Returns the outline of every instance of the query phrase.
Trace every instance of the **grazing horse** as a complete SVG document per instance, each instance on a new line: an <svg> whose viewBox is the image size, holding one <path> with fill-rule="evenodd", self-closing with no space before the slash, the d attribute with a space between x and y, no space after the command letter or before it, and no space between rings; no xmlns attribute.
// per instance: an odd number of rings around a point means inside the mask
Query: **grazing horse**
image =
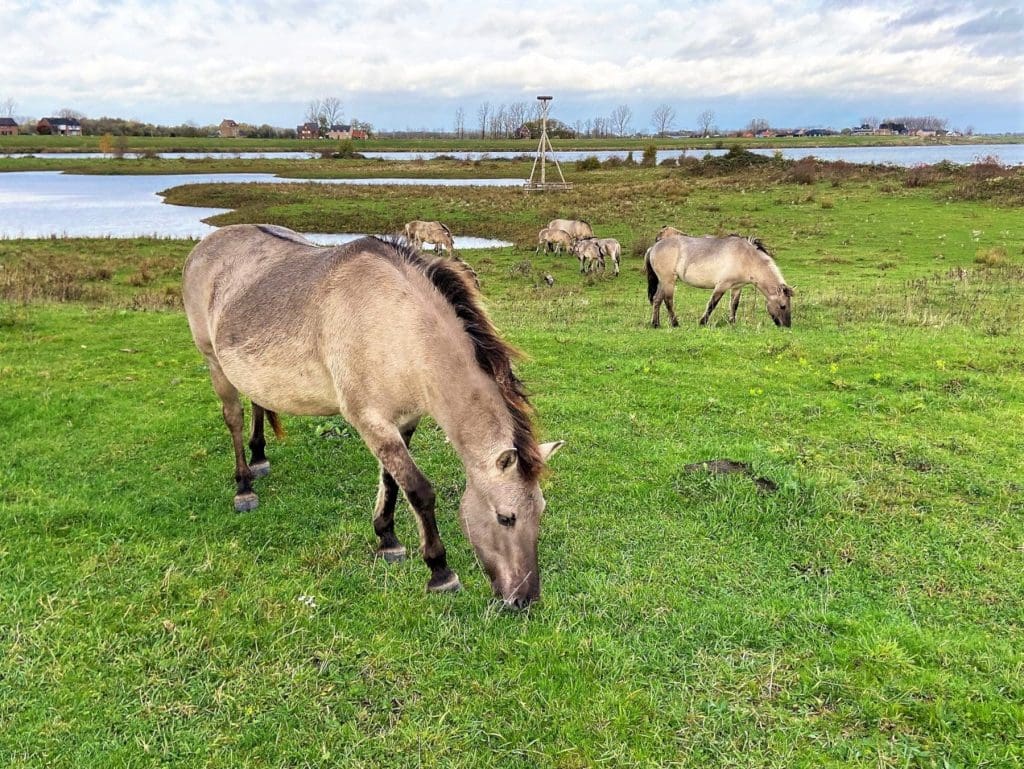
<svg viewBox="0 0 1024 769"><path fill-rule="evenodd" d="M600 269L603 273L604 267L604 256L598 240L595 238L585 238L576 241L572 248L573 252L577 257L580 263L580 273L587 273Z"/></svg>
<svg viewBox="0 0 1024 769"><path fill-rule="evenodd" d="M545 252L552 250L556 253L560 253L563 247L566 251L570 251L574 242L572 236L567 232L563 230L555 228L542 228L538 234L538 244L535 253L539 251L543 245Z"/></svg>
<svg viewBox="0 0 1024 769"><path fill-rule="evenodd" d="M603 238L597 240L602 256L602 270L605 260L610 259L613 264L613 275L618 276L620 272L621 246L617 240L612 238Z"/></svg>
<svg viewBox="0 0 1024 769"><path fill-rule="evenodd" d="M425 242L433 244L435 253L445 248L449 254L454 253L454 240L450 229L445 225L439 222L414 220L406 224L404 228L404 234L407 241L413 245L415 249L420 249Z"/></svg>
<svg viewBox="0 0 1024 769"><path fill-rule="evenodd" d="M668 237L685 235L686 234L671 225L664 225L659 231L656 237L656 242L660 241Z"/></svg>
<svg viewBox="0 0 1024 769"><path fill-rule="evenodd" d="M574 240L593 237L594 234L590 224L582 220L560 219L554 219L547 224L548 228L560 229L569 233Z"/></svg>
<svg viewBox="0 0 1024 769"><path fill-rule="evenodd" d="M237 511L257 507L252 479L269 471L263 436L264 415L276 426L276 412L309 415L341 414L355 429L381 465L373 525L379 541L378 556L401 561L406 551L395 534L393 516L400 488L418 518L422 555L431 573L426 589L437 592L460 589L459 577L448 566L435 518L435 492L408 452L409 443L422 416L429 413L446 434L466 469L466 487L460 505L460 522L497 594L508 606L523 607L540 596L537 548L540 519L545 503L538 481L546 462L562 443L539 444L534 436L528 399L510 364L517 352L501 339L481 305L480 296L461 264L423 255L405 243L366 237L338 247L318 247L286 228L263 225L236 225L222 228L201 241L190 253L183 271L183 300L194 341L206 360L234 446ZM250 463L245 462L242 392L254 403Z"/></svg>
<svg viewBox="0 0 1024 769"><path fill-rule="evenodd" d="M761 241L736 235L725 237L705 237L671 236L655 243L645 254L645 266L648 278L648 299L653 304L652 327L660 326L660 304L664 302L673 326L678 326L673 304L676 277L692 286L714 290L700 322L703 326L727 289L732 291L730 322L735 323L742 285L753 283L766 298L767 311L777 326L791 327L791 300L794 292L785 282L778 267Z"/></svg>

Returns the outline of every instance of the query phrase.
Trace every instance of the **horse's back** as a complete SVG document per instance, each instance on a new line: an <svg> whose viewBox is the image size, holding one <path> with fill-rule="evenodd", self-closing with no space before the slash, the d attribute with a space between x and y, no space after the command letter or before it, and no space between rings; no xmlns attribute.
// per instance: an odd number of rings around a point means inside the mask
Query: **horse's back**
<svg viewBox="0 0 1024 769"><path fill-rule="evenodd" d="M746 239L732 236L722 238L709 236L697 237L682 235L667 236L656 243L652 249L651 262L660 276L671 276L670 269L683 281L694 287L712 289L727 283L731 285L749 282L748 248Z"/></svg>
<svg viewBox="0 0 1024 769"><path fill-rule="evenodd" d="M369 386L368 382L401 364L405 376L419 339L415 339L430 295L393 245L370 237L337 247L317 247L300 238L254 226L242 226L213 234L196 247L186 263L183 292L190 325L200 351L215 360L235 387L266 407L279 412L317 414L345 412L346 392Z"/></svg>

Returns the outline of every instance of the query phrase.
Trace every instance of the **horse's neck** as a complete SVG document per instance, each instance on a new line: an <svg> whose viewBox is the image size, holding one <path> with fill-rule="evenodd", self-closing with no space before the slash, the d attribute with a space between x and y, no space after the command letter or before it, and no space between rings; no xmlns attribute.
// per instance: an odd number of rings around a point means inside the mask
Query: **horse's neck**
<svg viewBox="0 0 1024 769"><path fill-rule="evenodd" d="M754 272L755 284L759 291L767 297L778 293L784 281L780 272L774 262L769 259L759 255L756 257L757 265Z"/></svg>
<svg viewBox="0 0 1024 769"><path fill-rule="evenodd" d="M435 395L429 409L430 413L442 428L467 470L483 466L499 452L514 445L514 429L511 416L494 380L474 366L463 381L455 381L451 378L436 382Z"/></svg>

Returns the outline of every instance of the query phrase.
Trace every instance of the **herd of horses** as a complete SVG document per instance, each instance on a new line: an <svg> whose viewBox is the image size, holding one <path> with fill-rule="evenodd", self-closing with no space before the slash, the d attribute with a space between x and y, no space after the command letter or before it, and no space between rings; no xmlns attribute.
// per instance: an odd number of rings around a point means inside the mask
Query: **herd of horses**
<svg viewBox="0 0 1024 769"><path fill-rule="evenodd" d="M421 417L429 414L444 432L465 467L466 485L459 507L460 524L497 596L508 607L524 608L540 596L537 544L545 501L539 484L545 465L563 442L540 443L534 430L532 405L511 364L519 354L498 335L483 306L476 275L462 260L427 256L421 249L426 242L454 257L452 231L438 222L413 221L404 226L404 238L365 237L341 246L319 247L289 229L268 225L227 225L204 239L189 254L183 270L183 300L193 340L206 361L235 452L235 510L248 511L259 505L253 481L270 473L264 430L266 421L280 438L280 414L344 416L379 462L379 485L373 517L378 557L390 562L402 560L407 552L394 531L394 513L400 489L417 517L422 558L430 570L428 591L457 591L462 583L449 566L435 519L435 491L408 451ZM732 292L730 321L735 321L741 286L753 283L766 298L768 312L778 326L790 326L792 292L761 241L743 237L691 237L666 226L643 257L655 328L664 303L672 325L679 325L672 305L676 279L714 291L700 322L704 324L726 291ZM584 272L601 270L610 259L618 276L621 248L613 238L596 238L588 222L556 218L538 234L538 246L575 253ZM246 459L242 394L252 401L252 426Z"/></svg>

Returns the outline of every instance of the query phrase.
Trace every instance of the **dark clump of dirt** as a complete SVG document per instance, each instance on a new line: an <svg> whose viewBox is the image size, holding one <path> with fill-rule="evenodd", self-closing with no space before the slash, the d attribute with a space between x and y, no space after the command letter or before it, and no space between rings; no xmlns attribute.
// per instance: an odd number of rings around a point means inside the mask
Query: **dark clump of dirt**
<svg viewBox="0 0 1024 769"><path fill-rule="evenodd" d="M760 493L768 494L778 491L778 485L770 479L755 475L751 467L746 463L728 459L715 459L685 465L683 469L689 473L704 472L714 475L741 474L751 478Z"/></svg>

